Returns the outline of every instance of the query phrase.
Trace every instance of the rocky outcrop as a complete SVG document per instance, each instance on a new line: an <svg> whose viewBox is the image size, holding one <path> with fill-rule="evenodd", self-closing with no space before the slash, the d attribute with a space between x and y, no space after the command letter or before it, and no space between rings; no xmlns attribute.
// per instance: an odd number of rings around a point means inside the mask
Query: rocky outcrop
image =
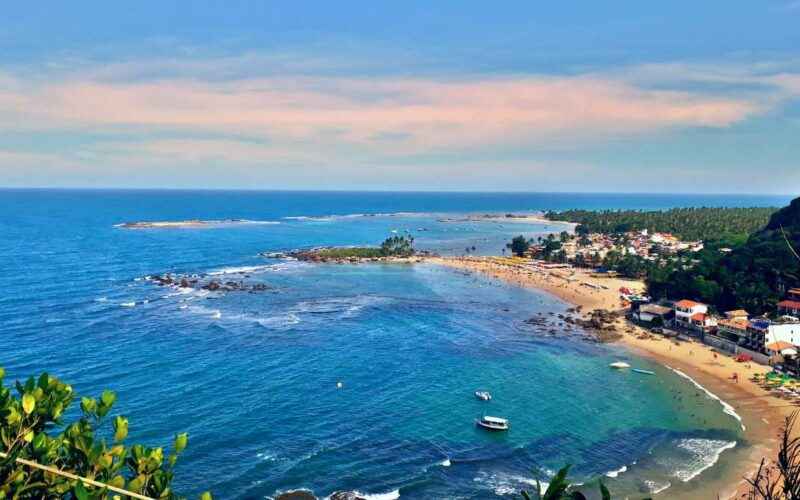
<svg viewBox="0 0 800 500"><path fill-rule="evenodd" d="M211 278L204 275L173 275L168 273L163 275L155 275L146 277L147 280L160 286L164 286L200 289L215 292L263 292L273 289L270 285L263 283L248 284L242 280L238 281L228 280L223 282L221 279Z"/></svg>

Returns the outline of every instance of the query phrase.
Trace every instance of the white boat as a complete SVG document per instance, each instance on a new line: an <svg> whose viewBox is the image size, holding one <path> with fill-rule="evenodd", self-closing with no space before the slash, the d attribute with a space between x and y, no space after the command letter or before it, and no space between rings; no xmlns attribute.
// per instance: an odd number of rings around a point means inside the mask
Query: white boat
<svg viewBox="0 0 800 500"><path fill-rule="evenodd" d="M481 427L488 430L497 431L505 431L509 429L509 424L508 420L503 418L490 416L484 416L476 420L476 424Z"/></svg>
<svg viewBox="0 0 800 500"><path fill-rule="evenodd" d="M609 367L616 369L625 369L630 368L630 364L621 361L617 361L609 364Z"/></svg>
<svg viewBox="0 0 800 500"><path fill-rule="evenodd" d="M490 401L492 398L491 394L487 391L477 391L474 393L476 397L477 398L484 401Z"/></svg>

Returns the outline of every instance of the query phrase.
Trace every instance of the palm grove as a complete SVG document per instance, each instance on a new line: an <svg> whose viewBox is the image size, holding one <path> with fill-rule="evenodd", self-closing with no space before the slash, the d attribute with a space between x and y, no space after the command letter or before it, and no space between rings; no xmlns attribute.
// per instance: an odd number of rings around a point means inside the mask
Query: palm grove
<svg viewBox="0 0 800 500"><path fill-rule="evenodd" d="M566 240L574 239L579 247L589 243L588 234L605 233L623 248L630 231L669 232L683 239L702 239L704 248L698 251L685 251L655 259L646 259L636 255L613 251L608 252L599 263L602 267L619 272L622 276L645 279L650 295L656 298L689 298L711 304L719 310L745 309L754 314L761 314L773 311L784 290L800 285L800 266L792 248L800 248L800 197L780 210L769 208L702 208L659 211L569 211L547 213L550 220L564 220L577 223L575 234L550 235L535 246L539 257L549 261L566 262L568 257L561 247ZM571 262L580 267L586 264L580 254ZM519 256L529 251L526 246L522 252L512 251ZM527 245L535 245L536 241L526 240ZM517 241L516 249L523 249Z"/></svg>

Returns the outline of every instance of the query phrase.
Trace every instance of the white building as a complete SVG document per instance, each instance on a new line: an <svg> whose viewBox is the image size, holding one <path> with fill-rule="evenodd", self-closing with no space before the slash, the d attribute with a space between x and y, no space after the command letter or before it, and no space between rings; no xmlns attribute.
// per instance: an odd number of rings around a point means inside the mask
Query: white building
<svg viewBox="0 0 800 500"><path fill-rule="evenodd" d="M800 322L790 322L786 323L773 323L769 325L765 335L765 343L768 345L777 342L786 342L791 344L794 346L800 346Z"/></svg>
<svg viewBox="0 0 800 500"><path fill-rule="evenodd" d="M678 326L689 329L693 327L693 317L698 319L703 318L703 323L705 323L705 317L707 317L708 309L708 305L684 299L676 302L674 306L675 312L675 321Z"/></svg>

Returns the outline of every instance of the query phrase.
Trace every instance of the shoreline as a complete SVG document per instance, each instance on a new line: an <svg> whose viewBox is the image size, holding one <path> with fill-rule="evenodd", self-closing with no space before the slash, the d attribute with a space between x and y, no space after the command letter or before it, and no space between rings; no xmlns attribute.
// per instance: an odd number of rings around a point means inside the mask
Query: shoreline
<svg viewBox="0 0 800 500"><path fill-rule="evenodd" d="M721 475L706 479L689 492L679 487L670 488L669 497L690 499L717 495L721 498L738 498L747 491L745 479L756 471L762 458L773 460L777 456L779 432L785 416L798 408L794 405L770 395L749 379L753 374L770 372L770 368L756 363L742 364L725 355L716 354L710 346L694 341L677 343L652 334L621 318L617 323L621 337L613 343L642 357L650 359L689 379L719 400L725 412L739 415L743 436L749 445L747 449L734 450L731 454L737 457L734 463L727 463ZM621 285L638 292L645 289L641 281L594 276L585 270L569 270L538 268L521 259L498 257L425 257L422 261L460 270L486 275L513 285L543 291L555 296L587 313L595 309L617 310L621 307L618 290ZM731 378L735 372L740 382L734 383ZM718 465L729 458L723 454Z"/></svg>

